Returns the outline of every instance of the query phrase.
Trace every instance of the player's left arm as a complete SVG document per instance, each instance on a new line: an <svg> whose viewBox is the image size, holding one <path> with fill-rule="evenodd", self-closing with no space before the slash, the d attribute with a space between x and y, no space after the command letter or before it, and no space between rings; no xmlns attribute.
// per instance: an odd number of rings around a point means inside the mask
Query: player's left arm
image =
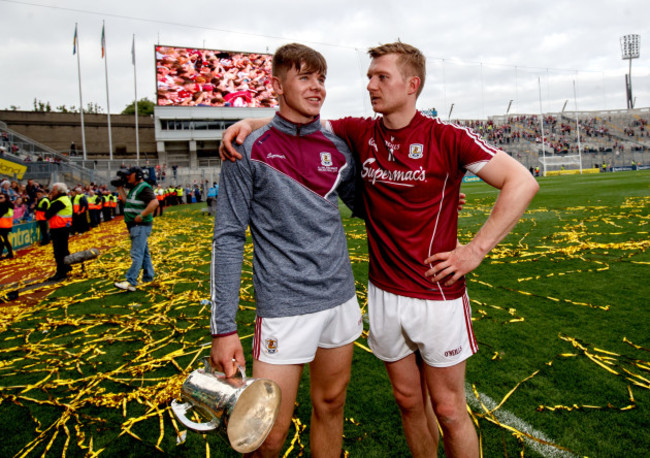
<svg viewBox="0 0 650 458"><path fill-rule="evenodd" d="M523 214L539 188L538 184L534 177L517 161L504 152L500 151L476 174L483 180L500 191L491 213L487 220L472 240L466 245L458 245L453 251L437 253L425 260L425 264L429 265L436 262L425 274L433 282L441 281L447 277L445 285L451 285L464 275L475 269L482 261L489 251L495 247L512 229Z"/></svg>

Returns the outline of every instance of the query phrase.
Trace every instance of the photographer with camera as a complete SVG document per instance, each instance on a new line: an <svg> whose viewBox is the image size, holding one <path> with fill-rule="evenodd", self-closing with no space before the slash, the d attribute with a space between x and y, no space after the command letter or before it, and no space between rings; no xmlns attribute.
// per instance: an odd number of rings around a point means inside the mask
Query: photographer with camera
<svg viewBox="0 0 650 458"><path fill-rule="evenodd" d="M143 271L142 278L143 284L152 281L154 277L154 271L148 246L148 238L151 232L153 223L153 213L159 205L151 186L145 179L145 173L140 167L132 167L128 169L118 171L118 179L110 182L116 187L122 199L125 203L124 212L124 220L130 235L131 243L131 249L130 253L132 264L126 274L126 281L114 283L117 288L129 291L135 291L138 282L138 278L141 270ZM127 194L125 187L130 189Z"/></svg>

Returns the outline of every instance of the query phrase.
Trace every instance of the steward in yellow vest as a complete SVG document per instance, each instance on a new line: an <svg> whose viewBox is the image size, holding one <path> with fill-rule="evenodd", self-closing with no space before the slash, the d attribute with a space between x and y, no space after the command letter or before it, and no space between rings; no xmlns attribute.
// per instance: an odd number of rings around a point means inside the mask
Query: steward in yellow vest
<svg viewBox="0 0 650 458"><path fill-rule="evenodd" d="M8 253L1 258L14 258L13 249L8 237L13 227L13 204L5 193L0 193L0 256L6 247Z"/></svg>
<svg viewBox="0 0 650 458"><path fill-rule="evenodd" d="M39 227L40 237L40 245L47 245L50 241L49 228L47 220L45 214L50 206L50 202L47 196L45 191L40 188L36 190L37 202L35 213L35 219Z"/></svg>
<svg viewBox="0 0 650 458"><path fill-rule="evenodd" d="M67 186L63 183L55 183L52 187L52 191L50 195L51 203L49 208L44 215L49 222L50 232L56 264L56 273L47 280L52 281L59 281L65 279L68 272L72 270L71 267L64 264L64 258L70 254L68 248L68 241L69 233L72 223L73 209L73 205L67 194L68 190Z"/></svg>
<svg viewBox="0 0 650 458"><path fill-rule="evenodd" d="M73 206L73 223L71 231L71 234L78 233L86 233L89 229L88 222L89 224L88 215L89 205L88 201L81 188L77 188L72 191L73 196L72 200Z"/></svg>

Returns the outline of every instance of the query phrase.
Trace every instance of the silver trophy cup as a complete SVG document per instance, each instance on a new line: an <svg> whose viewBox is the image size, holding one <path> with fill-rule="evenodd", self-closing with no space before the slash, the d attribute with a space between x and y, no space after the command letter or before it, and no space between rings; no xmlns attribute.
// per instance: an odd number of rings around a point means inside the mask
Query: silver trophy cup
<svg viewBox="0 0 650 458"><path fill-rule="evenodd" d="M237 377L226 378L224 374L213 370L209 358L204 358L204 368L196 370L189 374L181 389L182 404L174 399L170 405L177 419L187 428L200 433L215 432L221 427L225 426L229 442L234 450L241 453L249 453L255 451L265 440L272 428L278 415L281 398L280 388L275 382L265 379L246 378L243 367ZM193 409L208 421L202 423L191 421L186 415Z"/></svg>

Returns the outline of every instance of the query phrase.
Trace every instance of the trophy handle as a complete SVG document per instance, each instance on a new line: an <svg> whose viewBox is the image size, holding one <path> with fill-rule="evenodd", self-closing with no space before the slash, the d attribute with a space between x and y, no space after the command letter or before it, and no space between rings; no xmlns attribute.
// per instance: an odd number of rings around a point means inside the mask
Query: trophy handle
<svg viewBox="0 0 650 458"><path fill-rule="evenodd" d="M219 427L220 419L213 417L208 423L197 423L188 419L186 413L194 407L188 402L182 403L172 400L171 405L171 409L177 418L185 427L197 432L204 433L213 431Z"/></svg>
<svg viewBox="0 0 650 458"><path fill-rule="evenodd" d="M210 357L203 357L204 369L205 372L216 376L220 376L225 378L225 373L218 371L214 369L211 362ZM238 365L239 373L234 375L233 377L239 376L244 383L247 379L245 372L245 367Z"/></svg>

